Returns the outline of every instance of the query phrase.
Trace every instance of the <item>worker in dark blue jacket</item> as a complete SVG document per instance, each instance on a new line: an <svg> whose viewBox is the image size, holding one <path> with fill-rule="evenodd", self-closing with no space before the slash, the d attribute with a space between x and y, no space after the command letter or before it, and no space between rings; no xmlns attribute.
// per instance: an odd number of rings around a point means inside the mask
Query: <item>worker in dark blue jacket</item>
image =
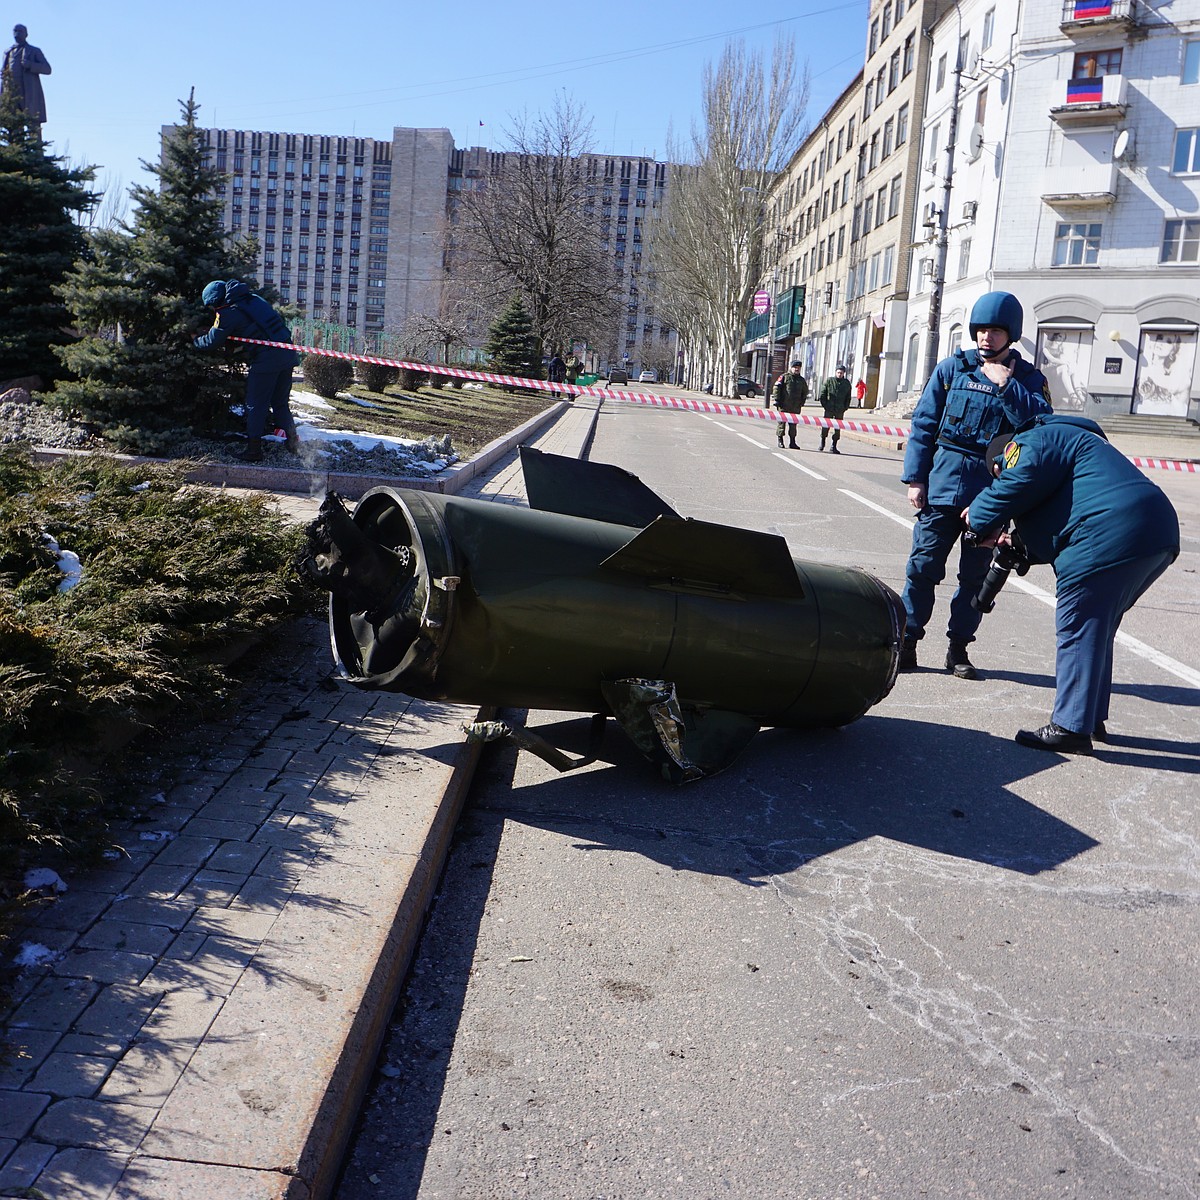
<svg viewBox="0 0 1200 1200"><path fill-rule="evenodd" d="M1094 736L1104 741L1109 710L1114 640L1123 616L1178 555L1180 546L1179 520L1167 496L1107 441L1101 427L1084 417L1065 414L1037 416L1013 435L997 437L986 452L995 479L962 513L963 520L988 544L1014 544L1004 527L1011 521L1030 562L1052 564L1056 577L1056 696L1050 723L1035 731L1019 730L1015 740L1029 747L1071 753L1092 753Z"/></svg>
<svg viewBox="0 0 1200 1200"><path fill-rule="evenodd" d="M299 440L289 403L293 369L300 360L295 349L246 345L251 357L247 380L245 407L247 446L242 456L244 461L262 461L262 440L268 416L272 417L273 427L285 430L287 450L298 454ZM202 304L216 310L213 326L207 333L193 340L196 349L204 350L219 346L232 337L291 343L291 333L282 318L270 304L240 280L212 281L203 289Z"/></svg>
<svg viewBox="0 0 1200 1200"><path fill-rule="evenodd" d="M934 606L935 588L944 579L949 554L962 535L960 512L990 480L983 458L988 442L998 434L1014 430L1035 414L1050 411L1046 380L1014 348L1022 333L1023 311L1016 297L1006 292L988 292L975 303L968 327L976 348L958 351L938 364L923 391L912 418L901 479L908 485L908 502L918 511L902 598L908 619L899 661L901 671L917 667L916 643L923 637ZM990 551L961 544L957 587L951 599L945 668L961 679L978 678L967 652L983 615L971 605L990 565Z"/></svg>

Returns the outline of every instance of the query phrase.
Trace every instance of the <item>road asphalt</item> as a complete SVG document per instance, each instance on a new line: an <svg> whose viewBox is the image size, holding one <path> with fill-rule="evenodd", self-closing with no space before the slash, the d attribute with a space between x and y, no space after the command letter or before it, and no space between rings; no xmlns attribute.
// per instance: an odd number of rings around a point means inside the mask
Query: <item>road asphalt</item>
<svg viewBox="0 0 1200 1200"><path fill-rule="evenodd" d="M462 725L480 715L474 708L354 691L333 683L327 636L314 620L263 690L209 733L206 753L186 762L171 791L138 799L144 815L114 830L108 866L69 878L16 937L16 950L43 960L19 974L4 1029L17 1055L0 1065L0 1194L95 1200L316 1200L331 1195L342 1153L441 869L478 755L463 739ZM450 491L506 503L525 503L516 444L578 457L586 453L601 401L582 399L552 410L437 482L369 481ZM282 509L299 520L311 519L328 483L353 496L348 482L235 466L211 482L273 492ZM1130 456L1182 460L1200 458L1200 439L1124 436L1112 440Z"/></svg>

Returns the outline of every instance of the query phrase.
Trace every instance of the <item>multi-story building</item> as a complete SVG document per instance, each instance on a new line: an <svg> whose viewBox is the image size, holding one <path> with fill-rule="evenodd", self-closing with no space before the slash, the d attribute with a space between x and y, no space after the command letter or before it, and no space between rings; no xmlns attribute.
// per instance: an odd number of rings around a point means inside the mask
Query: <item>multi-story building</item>
<svg viewBox="0 0 1200 1200"><path fill-rule="evenodd" d="M994 255L994 282L1020 296L1039 361L1046 367L1056 408L1076 408L1097 416L1126 413L1200 417L1200 402L1194 398L1200 303L1200 0L1180 0L1169 6L1151 6L1138 0L1058 0L1053 4L1024 4L1009 144L1002 173L1001 228Z"/></svg>
<svg viewBox="0 0 1200 1200"><path fill-rule="evenodd" d="M847 321L842 288L845 279L852 208L852 179L857 159L857 139L863 83L861 72L826 111L772 187L766 213L768 235L764 243L765 273L760 283L774 296L776 309L799 308L804 319L797 334L789 321L785 338L775 332L776 320L751 324L747 334L758 333L758 324L763 324L763 344L777 349L770 373L777 378L790 356L799 358L812 385L829 361L851 361L854 330ZM750 367L756 379L763 380L761 347L748 340L747 347L758 351Z"/></svg>
<svg viewBox="0 0 1200 1200"><path fill-rule="evenodd" d="M852 379L867 382L867 405L889 403L897 394L902 366L909 283L911 215L920 175L920 143L915 134L924 105L930 42L924 32L949 5L947 0L870 0L863 71L820 120L773 191L779 215L774 226L786 246L787 278L807 286L804 330L795 347L811 379L820 380L845 364Z"/></svg>
<svg viewBox="0 0 1200 1200"><path fill-rule="evenodd" d="M1016 75L1016 38L1022 2L1005 4L992 0L963 0L932 26L929 61L931 74L915 137L921 147L920 168L910 222L911 261L908 308L900 393L919 393L937 361L971 340L965 333L972 304L992 286L994 246L999 235L1000 178L1005 167L1014 88L1022 85Z"/></svg>
<svg viewBox="0 0 1200 1200"><path fill-rule="evenodd" d="M258 276L305 316L348 327L367 345L386 331L400 329L411 314L437 311L445 282L449 223L459 196L502 168L505 154L484 148L456 149L449 130L395 127L389 140L215 129L205 131L214 166L229 176L217 191L224 202L224 227L233 234L254 235L259 243ZM595 365L672 361L674 334L655 307L643 263L654 214L662 207L668 165L651 159L593 155L585 159L591 203L598 210L600 235L612 254L624 308L623 320L611 343L595 349Z"/></svg>
<svg viewBox="0 0 1200 1200"><path fill-rule="evenodd" d="M1055 408L1104 417L1125 413L1200 417L1200 401L1194 399L1200 298L1200 0L1156 10L1134 0L1073 0L1006 6L968 0L934 28L933 62L960 46L957 98L932 86L923 120L926 151L936 149L935 127L947 128L951 111L962 113L951 157L943 156L933 184L920 191L914 222L914 276L903 384L914 391L923 384L926 364L960 345L973 298L993 286L1016 293L1026 310L1023 351L1046 372ZM941 311L931 339L928 302L940 291ZM1015 21L1015 46L1003 44Z"/></svg>

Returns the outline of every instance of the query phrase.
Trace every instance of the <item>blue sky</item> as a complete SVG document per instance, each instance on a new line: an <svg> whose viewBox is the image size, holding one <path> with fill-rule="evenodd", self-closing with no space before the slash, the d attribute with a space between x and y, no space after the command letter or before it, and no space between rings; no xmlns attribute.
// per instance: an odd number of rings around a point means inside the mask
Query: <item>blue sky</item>
<svg viewBox="0 0 1200 1200"><path fill-rule="evenodd" d="M25 1L6 16L0 35L9 46L12 24L24 23L54 72L43 80L49 113L44 132L55 153L101 166L99 182L148 183L138 160L157 158L158 127L177 118L178 102L194 85L203 126L388 138L394 125L449 128L457 145L501 146L510 114L548 108L559 90L568 93L592 118L595 150L665 157L669 133L685 135L698 108L701 71L733 36L753 47L768 47L778 31L795 36L799 56L809 60L812 77L810 122L832 103L861 66L868 0L802 0L794 4L733 5L712 0L619 0L574 7L538 0L521 3L387 4L348 0L332 5L296 0L290 4L180 5L131 0L106 7L89 0Z"/></svg>

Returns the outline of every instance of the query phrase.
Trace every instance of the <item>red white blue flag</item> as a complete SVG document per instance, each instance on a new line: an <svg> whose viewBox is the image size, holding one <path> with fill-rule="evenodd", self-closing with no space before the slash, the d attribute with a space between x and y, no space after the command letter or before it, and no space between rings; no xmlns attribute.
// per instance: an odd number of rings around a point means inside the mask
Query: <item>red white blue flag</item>
<svg viewBox="0 0 1200 1200"><path fill-rule="evenodd" d="M1081 19L1094 18L1111 15L1112 9L1112 0L1075 0L1074 11L1074 19Z"/></svg>

